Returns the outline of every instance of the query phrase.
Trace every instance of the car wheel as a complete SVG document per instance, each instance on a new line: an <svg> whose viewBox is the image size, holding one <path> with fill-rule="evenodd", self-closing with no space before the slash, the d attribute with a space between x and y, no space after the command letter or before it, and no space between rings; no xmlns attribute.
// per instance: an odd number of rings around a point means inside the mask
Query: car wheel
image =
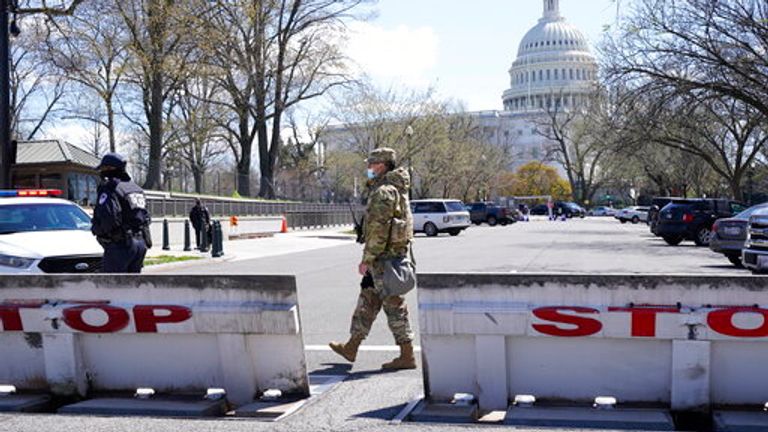
<svg viewBox="0 0 768 432"><path fill-rule="evenodd" d="M494 226L497 224L497 220L494 216L490 216L489 218L488 216L487 222L489 226Z"/></svg>
<svg viewBox="0 0 768 432"><path fill-rule="evenodd" d="M639 217L637 216L633 216L631 220L631 221L633 224L637 224L639 221Z"/></svg>
<svg viewBox="0 0 768 432"><path fill-rule="evenodd" d="M708 246L710 242L711 238L711 231L708 227L704 226L699 228L696 232L695 236L694 241L697 246Z"/></svg>
<svg viewBox="0 0 768 432"><path fill-rule="evenodd" d="M619 219L622 224L628 223L627 222L627 220L625 219Z"/></svg>
<svg viewBox="0 0 768 432"><path fill-rule="evenodd" d="M683 238L678 236L664 236L663 238L665 242L669 245L674 246L676 246L682 242Z"/></svg>
<svg viewBox="0 0 768 432"><path fill-rule="evenodd" d="M458 236L461 232L461 230L456 229L449 231L449 233L452 236Z"/></svg>
<svg viewBox="0 0 768 432"><path fill-rule="evenodd" d="M430 237L433 237L438 235L438 229L433 223L429 222L424 225L424 226L423 230L426 235Z"/></svg>
<svg viewBox="0 0 768 432"><path fill-rule="evenodd" d="M744 268L744 266L741 260L741 256L739 255L726 255L726 256L731 263L732 264L736 267L739 268Z"/></svg>
<svg viewBox="0 0 768 432"><path fill-rule="evenodd" d="M510 223L506 220L502 220L498 223L500 223L500 225L505 226L509 224Z"/></svg>

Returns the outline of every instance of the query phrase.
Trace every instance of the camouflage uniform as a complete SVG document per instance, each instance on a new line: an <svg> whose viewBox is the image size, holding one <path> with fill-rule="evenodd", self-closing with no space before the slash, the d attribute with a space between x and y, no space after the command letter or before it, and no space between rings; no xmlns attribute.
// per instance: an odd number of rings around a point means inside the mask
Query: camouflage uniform
<svg viewBox="0 0 768 432"><path fill-rule="evenodd" d="M368 334L375 319L382 308L387 316L388 324L397 344L401 345L413 342L414 336L409 322L407 305L403 296L382 297L383 259L407 256L413 236L413 220L407 195L410 183L410 177L406 169L400 168L386 173L385 175L370 182L364 229L365 245L362 262L368 265L369 275L363 278L358 303L352 318L350 334L363 340ZM386 152L394 152L388 149L378 149Z"/></svg>

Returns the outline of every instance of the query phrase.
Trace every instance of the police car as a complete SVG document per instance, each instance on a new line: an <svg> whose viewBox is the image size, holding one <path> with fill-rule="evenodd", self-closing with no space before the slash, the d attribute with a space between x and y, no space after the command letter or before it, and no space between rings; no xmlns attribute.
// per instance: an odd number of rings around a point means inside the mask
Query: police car
<svg viewBox="0 0 768 432"><path fill-rule="evenodd" d="M90 232L91 220L88 214L75 203L54 197L62 195L60 190L0 190L0 274L73 273L93 273L99 270L104 249Z"/></svg>

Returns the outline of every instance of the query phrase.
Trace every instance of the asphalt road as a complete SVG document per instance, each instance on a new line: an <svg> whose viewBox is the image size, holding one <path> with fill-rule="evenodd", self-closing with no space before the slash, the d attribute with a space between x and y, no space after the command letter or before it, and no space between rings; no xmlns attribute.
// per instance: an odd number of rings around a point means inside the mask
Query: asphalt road
<svg viewBox="0 0 768 432"><path fill-rule="evenodd" d="M0 415L0 431L168 431L183 430L192 432L221 430L234 431L315 431L412 430L417 431L444 430L445 426L416 424L392 426L388 423L406 404L422 392L420 370L381 374L378 366L397 354L383 314L379 317L354 367L323 348L329 340L346 339L350 316L355 305L360 277L355 272L362 248L352 241L327 240L328 247L317 246L318 239L313 239L313 250L255 259L236 259L226 262L198 262L186 266L150 271L195 274L292 274L297 277L302 323L310 374L344 375L347 379L331 391L318 397L297 413L275 424L238 420L214 420L210 421L29 415ZM607 218L588 219L551 222L541 219L504 227L472 227L457 237L442 235L436 238L416 237L415 252L419 272L619 273L696 274L737 274L745 272L731 266L725 258L705 248L695 247L691 241L674 248L652 236L645 225L622 224ZM415 292L408 295L414 330L418 330ZM451 430L475 430L472 426L452 426ZM253 240L254 247L259 247L258 240ZM482 430L497 430L493 426Z"/></svg>

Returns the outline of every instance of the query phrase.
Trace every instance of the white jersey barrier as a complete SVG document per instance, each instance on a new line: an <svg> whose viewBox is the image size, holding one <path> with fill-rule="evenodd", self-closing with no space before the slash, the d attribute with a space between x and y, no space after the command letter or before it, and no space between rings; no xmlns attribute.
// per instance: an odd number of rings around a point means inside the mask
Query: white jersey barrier
<svg viewBox="0 0 768 432"><path fill-rule="evenodd" d="M267 389L280 389L285 393L308 394L308 382L299 317L295 279L291 276L181 276L74 275L70 276L0 276L0 384L14 385L20 390L49 391L56 395L85 397L95 392L130 391L140 387L150 387L161 393L204 393L207 388L225 388L230 401L236 404L249 403Z"/></svg>
<svg viewBox="0 0 768 432"><path fill-rule="evenodd" d="M709 410L712 405L760 405L768 400L768 306L768 279L757 277L626 276L470 274L419 274L419 312L426 395L435 402L450 400L455 393L477 394L481 409L504 409L517 394L533 395L539 400L590 402L597 396L613 396L620 402L663 403L679 411Z"/></svg>

